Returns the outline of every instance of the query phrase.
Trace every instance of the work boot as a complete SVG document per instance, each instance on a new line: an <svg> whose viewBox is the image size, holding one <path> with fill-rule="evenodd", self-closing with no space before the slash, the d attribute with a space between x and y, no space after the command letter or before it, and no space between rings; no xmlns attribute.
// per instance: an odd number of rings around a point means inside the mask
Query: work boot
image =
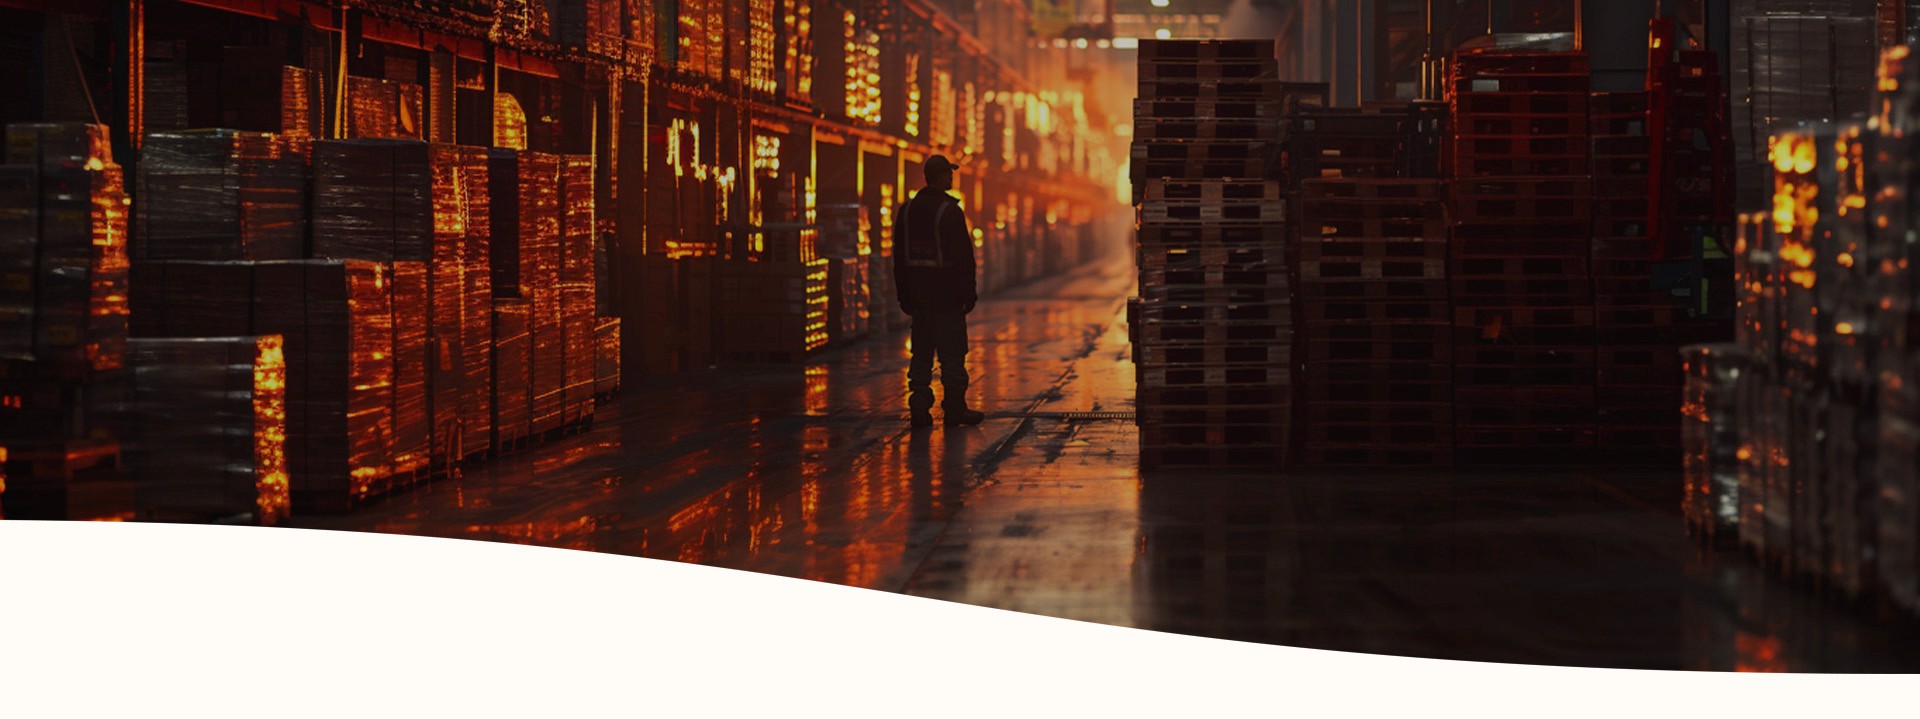
<svg viewBox="0 0 1920 719"><path fill-rule="evenodd" d="M985 418L984 413L968 409L946 411L944 418L945 426L975 426L981 424Z"/></svg>
<svg viewBox="0 0 1920 719"><path fill-rule="evenodd" d="M911 418L911 427L915 429L926 428L933 426L934 422L930 412L918 411L912 413Z"/></svg>

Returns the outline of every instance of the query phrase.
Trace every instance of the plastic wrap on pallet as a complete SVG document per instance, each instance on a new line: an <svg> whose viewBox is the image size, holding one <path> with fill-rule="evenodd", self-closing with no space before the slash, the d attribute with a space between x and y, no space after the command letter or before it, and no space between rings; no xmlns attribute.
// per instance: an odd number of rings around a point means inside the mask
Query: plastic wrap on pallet
<svg viewBox="0 0 1920 719"><path fill-rule="evenodd" d="M347 137L358 139L386 139L423 140L424 119L423 110L423 91L419 85L349 75L347 86Z"/></svg>
<svg viewBox="0 0 1920 719"><path fill-rule="evenodd" d="M1760 0L1744 0L1748 11L1735 10L1731 61L1736 155L1739 159L1740 207L1748 209L1762 209L1771 188L1765 170L1769 136L1805 123L1837 121L1865 114L1874 78L1872 8L1826 7L1779 6Z"/></svg>
<svg viewBox="0 0 1920 719"><path fill-rule="evenodd" d="M1748 369L1748 354L1738 344L1691 345L1681 351L1686 377L1682 407L1684 447L1684 488L1682 510L1690 525L1715 542L1737 542L1740 516L1740 472L1745 428L1740 424L1740 375Z"/></svg>
<svg viewBox="0 0 1920 719"><path fill-rule="evenodd" d="M462 453L470 456L492 447L492 422L493 292L490 248L492 231L490 175L488 153L485 148L461 147L459 152L463 169L462 185L466 201L466 234L462 255L465 298L462 307L463 346L460 365L465 374L462 409Z"/></svg>
<svg viewBox="0 0 1920 719"><path fill-rule="evenodd" d="M502 298L494 301L493 312L492 405L494 446L501 449L530 436L531 430L531 338L528 330L529 304L526 300Z"/></svg>
<svg viewBox="0 0 1920 719"><path fill-rule="evenodd" d="M316 257L390 262L401 261L431 262L436 223L436 198L456 192L458 188L434 174L434 147L420 142L393 140L317 140L312 146L313 192L312 255Z"/></svg>
<svg viewBox="0 0 1920 719"><path fill-rule="evenodd" d="M279 334L285 338L288 373L288 465L295 511L341 511L382 489L392 470L388 452L391 445L394 379L392 289L386 268L370 261L274 261L254 263L254 334Z"/></svg>
<svg viewBox="0 0 1920 719"><path fill-rule="evenodd" d="M621 382L621 319L614 317L598 317L595 321L595 367L594 394L601 396L610 395L619 389Z"/></svg>
<svg viewBox="0 0 1920 719"><path fill-rule="evenodd" d="M393 365L391 442L388 454L394 474L404 477L428 467L431 459L431 423L428 392L428 293L429 277L425 263L397 262L392 265L390 278L393 345L391 360Z"/></svg>
<svg viewBox="0 0 1920 719"><path fill-rule="evenodd" d="M218 519L240 517L265 526L278 523L290 510L286 455L286 371L283 341L277 336L255 337L134 340L128 347L134 380L132 435L125 448L137 479L136 500L142 517L149 519Z"/></svg>
<svg viewBox="0 0 1920 719"><path fill-rule="evenodd" d="M1890 602L1912 613L1920 613L1920 353L1915 353L1911 330L1915 317L1913 267L1917 259L1911 244L1902 241L1917 227L1913 191L1920 167L1912 152L1912 135L1920 126L1920 67L1905 48L1896 48L1882 57L1872 130L1866 139L1871 159L1866 168L1870 242L1866 259L1877 272L1870 278L1871 294L1881 309L1869 324L1874 344L1873 366L1876 382L1872 398L1878 402L1871 514L1875 527L1875 572Z"/></svg>
<svg viewBox="0 0 1920 719"><path fill-rule="evenodd" d="M120 166L113 164L104 125L48 123L7 126L7 164L39 167L39 231L32 286L35 294L34 357L41 362L82 371L100 372L122 368L127 334L128 210Z"/></svg>
<svg viewBox="0 0 1920 719"><path fill-rule="evenodd" d="M285 138L271 134L228 130L207 130L149 134L144 141L138 175L140 203L136 206L140 240L136 253L140 259L255 260L301 258L305 256L306 172L304 160L289 154Z"/></svg>

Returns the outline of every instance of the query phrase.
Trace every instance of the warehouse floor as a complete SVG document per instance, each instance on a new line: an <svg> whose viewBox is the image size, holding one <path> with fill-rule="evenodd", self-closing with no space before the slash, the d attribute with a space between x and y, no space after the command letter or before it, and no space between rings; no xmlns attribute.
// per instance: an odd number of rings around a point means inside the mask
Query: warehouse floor
<svg viewBox="0 0 1920 719"><path fill-rule="evenodd" d="M973 318L974 403L991 416L980 428L909 432L903 407L905 347L900 337L832 351L804 367L738 369L642 382L603 409L595 429L381 501L347 516L297 518L295 526L518 542L702 563L1110 624L1317 648L1472 660L1643 668L1827 671L1920 671L1920 632L1863 620L1873 612L1820 601L1809 591L1770 579L1737 554L1702 551L1680 529L1677 472L1318 472L1273 476L1141 473L1134 427L1125 417L1079 413L1131 411L1133 387L1123 309L1133 281L1131 263L1123 259L985 301Z"/></svg>

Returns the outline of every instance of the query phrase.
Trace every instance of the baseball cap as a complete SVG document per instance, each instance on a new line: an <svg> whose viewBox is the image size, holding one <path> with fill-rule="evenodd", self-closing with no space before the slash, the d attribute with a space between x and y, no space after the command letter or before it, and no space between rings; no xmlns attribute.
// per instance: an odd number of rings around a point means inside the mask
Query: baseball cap
<svg viewBox="0 0 1920 719"><path fill-rule="evenodd" d="M959 166L951 161L946 156L937 154L928 158L924 165L924 171L929 173L945 171L951 171L958 170Z"/></svg>

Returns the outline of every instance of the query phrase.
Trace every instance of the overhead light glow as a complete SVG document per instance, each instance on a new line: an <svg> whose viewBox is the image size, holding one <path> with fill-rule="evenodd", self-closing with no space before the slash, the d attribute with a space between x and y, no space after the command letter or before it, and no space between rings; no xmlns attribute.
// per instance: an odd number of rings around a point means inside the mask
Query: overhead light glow
<svg viewBox="0 0 1920 719"><path fill-rule="evenodd" d="M1169 6L1171 0L1151 0L1151 6L1159 8L1164 8Z"/></svg>
<svg viewBox="0 0 1920 719"><path fill-rule="evenodd" d="M1172 34L1168 28L1160 28L1155 31L1155 36L1157 39L1164 40L1170 39Z"/></svg>

